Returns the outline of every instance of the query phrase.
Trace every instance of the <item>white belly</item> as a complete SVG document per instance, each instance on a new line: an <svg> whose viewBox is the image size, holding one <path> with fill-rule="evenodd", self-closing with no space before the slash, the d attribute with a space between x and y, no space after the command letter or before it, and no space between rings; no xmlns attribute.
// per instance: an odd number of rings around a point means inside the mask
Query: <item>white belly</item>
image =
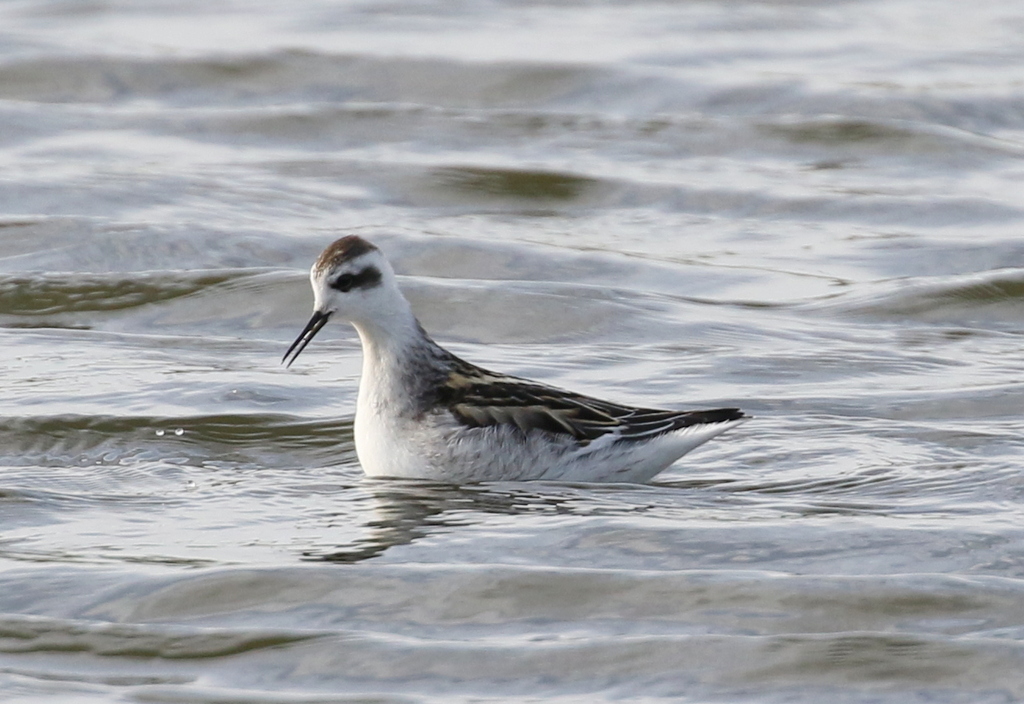
<svg viewBox="0 0 1024 704"><path fill-rule="evenodd" d="M734 422L690 428L644 442L616 442L609 436L582 447L569 439L538 432L527 435L508 427L468 428L460 425L446 412L413 421L387 420L373 413L357 413L355 428L357 453L365 473L374 477L414 478L450 483L542 480L596 482L646 482L687 452L738 423Z"/></svg>

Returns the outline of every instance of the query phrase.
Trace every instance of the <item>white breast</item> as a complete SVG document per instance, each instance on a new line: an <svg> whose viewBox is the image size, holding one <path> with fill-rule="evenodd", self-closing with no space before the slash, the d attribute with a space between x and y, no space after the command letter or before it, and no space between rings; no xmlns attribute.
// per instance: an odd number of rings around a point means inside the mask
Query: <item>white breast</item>
<svg viewBox="0 0 1024 704"><path fill-rule="evenodd" d="M426 467L422 453L423 448L416 438L419 434L411 421L404 420L396 414L388 412L388 399L367 383L365 377L360 387L354 427L357 456L364 471L368 476L381 477L425 478Z"/></svg>

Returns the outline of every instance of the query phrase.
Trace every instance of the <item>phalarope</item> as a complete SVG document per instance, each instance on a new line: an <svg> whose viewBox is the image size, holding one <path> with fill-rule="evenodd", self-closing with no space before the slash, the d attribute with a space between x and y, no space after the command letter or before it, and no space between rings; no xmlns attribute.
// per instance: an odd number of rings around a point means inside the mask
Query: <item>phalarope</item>
<svg viewBox="0 0 1024 704"><path fill-rule="evenodd" d="M313 264L310 275L314 296L313 316L282 358L289 367L332 316L353 324L362 342L363 362L355 419L355 442L358 457L366 475L425 479L454 483L511 480L536 480L645 482L699 445L744 421L748 417L736 408L689 411L658 410L625 406L514 377L495 373L466 362L435 343L422 328L398 286L393 269L377 247L358 236L347 236L332 243Z"/></svg>

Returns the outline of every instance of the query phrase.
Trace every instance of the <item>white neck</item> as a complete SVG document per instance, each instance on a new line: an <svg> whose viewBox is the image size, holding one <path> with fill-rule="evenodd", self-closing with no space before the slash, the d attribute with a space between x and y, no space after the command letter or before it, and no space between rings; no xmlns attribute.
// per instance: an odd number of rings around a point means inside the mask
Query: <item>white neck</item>
<svg viewBox="0 0 1024 704"><path fill-rule="evenodd" d="M420 386L429 381L429 371L436 368L437 361L436 346L425 334L404 298L399 295L399 301L388 307L389 313L352 321L361 339L363 354L363 362L358 401L360 412L380 412L386 405L392 413L411 408L417 399Z"/></svg>
<svg viewBox="0 0 1024 704"><path fill-rule="evenodd" d="M392 308L395 313L384 318L353 321L362 343L363 365L359 388L355 424L356 448L362 466L368 475L416 476L423 458L413 450L414 445L409 442L410 427L427 409L433 397L432 386L447 373L441 362L443 352L425 335L404 299L403 306Z"/></svg>

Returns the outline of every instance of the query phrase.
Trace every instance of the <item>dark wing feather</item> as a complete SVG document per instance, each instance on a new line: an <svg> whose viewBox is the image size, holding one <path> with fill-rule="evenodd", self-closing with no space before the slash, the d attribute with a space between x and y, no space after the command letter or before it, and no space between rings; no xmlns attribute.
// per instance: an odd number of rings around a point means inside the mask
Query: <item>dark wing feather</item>
<svg viewBox="0 0 1024 704"><path fill-rule="evenodd" d="M469 427L513 426L525 433L536 430L573 437L578 442L585 444L617 429L624 440L644 440L664 433L694 425L724 422L743 418L744 414L736 408L694 411L675 411L629 407L545 386L521 379L499 375L459 360L454 360L453 368L438 400L441 405L449 409L457 420Z"/></svg>

